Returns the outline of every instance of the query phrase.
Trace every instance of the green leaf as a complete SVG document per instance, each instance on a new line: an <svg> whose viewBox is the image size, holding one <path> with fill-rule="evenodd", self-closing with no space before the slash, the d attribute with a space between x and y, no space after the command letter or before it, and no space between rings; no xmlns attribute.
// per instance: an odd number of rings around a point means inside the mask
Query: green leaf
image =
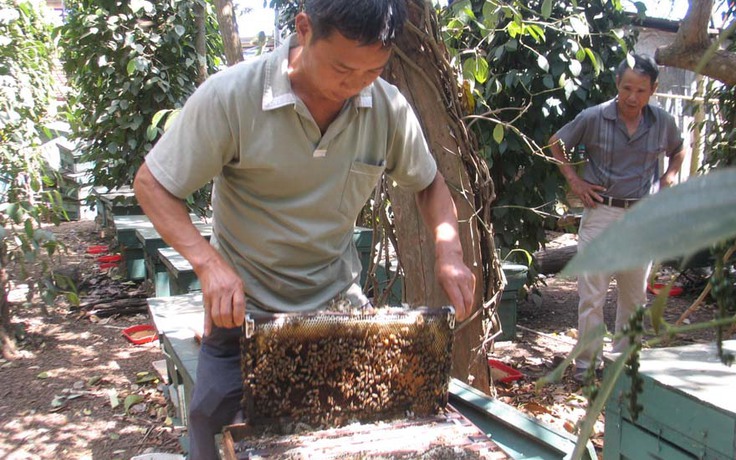
<svg viewBox="0 0 736 460"><path fill-rule="evenodd" d="M151 125L152 126L157 127L160 121L165 115L171 111L170 109L163 109L165 110L160 110L156 112L152 118Z"/></svg>
<svg viewBox="0 0 736 460"><path fill-rule="evenodd" d="M628 66L633 69L635 66L635 59L631 53L627 54L626 59Z"/></svg>
<svg viewBox="0 0 736 460"><path fill-rule="evenodd" d="M16 224L20 224L22 217L21 209L18 203L11 203L8 207L6 212L14 222Z"/></svg>
<svg viewBox="0 0 736 460"><path fill-rule="evenodd" d="M578 61L582 61L585 59L586 53L585 55L585 50L583 47L579 47L575 53L575 59L577 59Z"/></svg>
<svg viewBox="0 0 736 460"><path fill-rule="evenodd" d="M46 379L50 377L50 375L45 371L44 371L40 373L35 376L39 379Z"/></svg>
<svg viewBox="0 0 736 460"><path fill-rule="evenodd" d="M585 48L585 52L587 56L591 62L594 68L595 74L599 75L602 69L601 68L600 61L596 56L595 52L591 49L589 48Z"/></svg>
<svg viewBox="0 0 736 460"><path fill-rule="evenodd" d="M25 220L24 225L24 231L28 238L34 238L34 230L33 223L32 219L29 218Z"/></svg>
<svg viewBox="0 0 736 460"><path fill-rule="evenodd" d="M504 126L501 124L497 124L494 129L493 132L493 137L497 144L501 144L504 138L505 132Z"/></svg>
<svg viewBox="0 0 736 460"><path fill-rule="evenodd" d="M578 16L571 16L569 19L570 24L576 34L581 37L586 37L589 33L589 29L587 23L582 19Z"/></svg>
<svg viewBox="0 0 736 460"><path fill-rule="evenodd" d="M133 13L138 13L142 9L147 13L153 12L153 4L146 0L130 0L130 7Z"/></svg>
<svg viewBox="0 0 736 460"><path fill-rule="evenodd" d="M552 13L552 8L553 4L552 0L544 0L542 4L541 11L542 17L545 19L549 19Z"/></svg>
<svg viewBox="0 0 736 460"><path fill-rule="evenodd" d="M176 25L174 28L175 33L180 37L183 36L186 30L185 29L182 25Z"/></svg>
<svg viewBox="0 0 736 460"><path fill-rule="evenodd" d="M540 68L541 69L545 72L549 72L549 63L546 57L540 54L537 58L537 63Z"/></svg>
<svg viewBox="0 0 736 460"><path fill-rule="evenodd" d="M131 59L128 63L126 67L127 75L130 76L134 74L136 70L136 61L135 59Z"/></svg>
<svg viewBox="0 0 736 460"><path fill-rule="evenodd" d="M177 109L172 111L172 113L168 116L164 125L164 131L167 131L169 128L173 123L180 113L180 109Z"/></svg>
<svg viewBox="0 0 736 460"><path fill-rule="evenodd" d="M576 60L571 60L569 66L570 71L572 75L576 77L580 76L580 75L582 71L582 65L580 61Z"/></svg>
<svg viewBox="0 0 736 460"><path fill-rule="evenodd" d="M484 58L480 57L475 60L474 76L476 81L482 84L488 80L489 74L489 66L487 61Z"/></svg>
<svg viewBox="0 0 736 460"><path fill-rule="evenodd" d="M123 404L126 414L132 406L141 402L145 400L144 399L143 396L136 394L131 394L126 397Z"/></svg>
<svg viewBox="0 0 736 460"><path fill-rule="evenodd" d="M157 127L153 125L149 125L147 128L146 133L146 138L148 141L152 141L158 136L159 132L158 128Z"/></svg>
<svg viewBox="0 0 736 460"><path fill-rule="evenodd" d="M548 89L552 89L554 86L554 81L551 75L549 74L548 74L543 77L543 82L544 86Z"/></svg>
<svg viewBox="0 0 736 460"><path fill-rule="evenodd" d="M623 218L610 226L572 259L563 271L563 276L594 272L613 272L646 265L651 261L659 262L688 256L736 235L736 169L732 167L711 172L702 176L690 178L687 182L665 189L654 195L646 198L631 208Z"/></svg>
<svg viewBox="0 0 736 460"><path fill-rule="evenodd" d="M154 374L147 372L143 372L145 373L138 373L136 377L136 384L141 384L158 381L158 377Z"/></svg>

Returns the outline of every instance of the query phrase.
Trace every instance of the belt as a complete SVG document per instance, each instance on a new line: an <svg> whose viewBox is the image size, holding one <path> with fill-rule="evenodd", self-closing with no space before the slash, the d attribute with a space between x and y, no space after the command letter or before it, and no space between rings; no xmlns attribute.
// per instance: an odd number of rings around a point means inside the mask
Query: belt
<svg viewBox="0 0 736 460"><path fill-rule="evenodd" d="M603 200L602 204L614 207L622 208L626 209L632 206L641 199L623 199L610 197L602 195Z"/></svg>

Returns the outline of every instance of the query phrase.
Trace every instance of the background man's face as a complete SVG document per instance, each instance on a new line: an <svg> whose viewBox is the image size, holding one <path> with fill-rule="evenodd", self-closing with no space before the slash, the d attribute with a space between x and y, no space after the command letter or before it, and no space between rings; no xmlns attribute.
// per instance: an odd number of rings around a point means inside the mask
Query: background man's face
<svg viewBox="0 0 736 460"><path fill-rule="evenodd" d="M617 77L616 81L618 92L618 104L619 113L626 117L633 118L638 117L642 110L649 102L650 97L654 94L657 84L652 84L649 75L638 73L631 69L627 69L621 77Z"/></svg>

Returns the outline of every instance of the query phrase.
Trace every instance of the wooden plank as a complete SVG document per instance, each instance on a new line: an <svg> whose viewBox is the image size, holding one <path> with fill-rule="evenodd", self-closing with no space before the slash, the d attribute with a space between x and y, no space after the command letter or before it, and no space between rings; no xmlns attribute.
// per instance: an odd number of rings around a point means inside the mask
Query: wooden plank
<svg viewBox="0 0 736 460"><path fill-rule="evenodd" d="M156 296L158 297L171 295L169 272L159 256L158 249L162 248L169 247L155 228L151 227L136 228L135 234L144 251L144 256L146 268L146 278L151 280L154 285ZM209 240L212 234L212 225L198 221L193 223L204 238Z"/></svg>
<svg viewBox="0 0 736 460"><path fill-rule="evenodd" d="M141 244L136 237L135 232L141 228L153 228L153 225L146 215L122 215L120 216L113 216L113 224L117 240L120 245L126 247L133 247L140 248Z"/></svg>
<svg viewBox="0 0 736 460"><path fill-rule="evenodd" d="M161 260L169 273L170 289L170 294L175 295L184 294L200 290L201 286L191 265L185 258L172 248L160 248L157 250Z"/></svg>
<svg viewBox="0 0 736 460"><path fill-rule="evenodd" d="M234 443L235 456L226 456L226 460L292 458L297 459L382 458L433 458L431 453L459 456L463 453L470 458L489 459L506 459L511 458L493 441L453 408L448 407L447 413L414 419L403 419L366 424L354 424L342 427L288 435L272 436L248 432L247 426L238 425L226 427L224 439L229 434Z"/></svg>
<svg viewBox="0 0 736 460"><path fill-rule="evenodd" d="M576 436L539 421L507 404L501 402L457 379L451 379L449 389L451 403L485 433L490 434L498 444L515 458L531 458L558 459L569 458L577 442ZM592 460L597 458L593 444L589 440L582 458Z"/></svg>
<svg viewBox="0 0 736 460"><path fill-rule="evenodd" d="M160 338L172 382L179 394L178 416L186 426L188 409L196 379L199 348L199 341L197 335L201 336L204 319L203 303L201 293L168 297L148 298L148 305L151 318Z"/></svg>

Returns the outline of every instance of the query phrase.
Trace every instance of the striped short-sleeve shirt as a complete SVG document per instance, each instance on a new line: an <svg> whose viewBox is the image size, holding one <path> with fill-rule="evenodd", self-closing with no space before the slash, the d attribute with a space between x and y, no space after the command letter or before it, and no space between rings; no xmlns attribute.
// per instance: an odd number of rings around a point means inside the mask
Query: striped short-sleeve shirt
<svg viewBox="0 0 736 460"><path fill-rule="evenodd" d="M664 110L650 104L644 108L642 120L636 132L630 136L623 121L618 119L615 99L585 110L556 133L556 137L561 140L566 150L582 146L587 160L581 177L587 182L605 187L607 196L632 199L641 198L657 190L659 173L659 158L663 155L670 156L682 149L683 141L682 135L672 116Z"/></svg>

